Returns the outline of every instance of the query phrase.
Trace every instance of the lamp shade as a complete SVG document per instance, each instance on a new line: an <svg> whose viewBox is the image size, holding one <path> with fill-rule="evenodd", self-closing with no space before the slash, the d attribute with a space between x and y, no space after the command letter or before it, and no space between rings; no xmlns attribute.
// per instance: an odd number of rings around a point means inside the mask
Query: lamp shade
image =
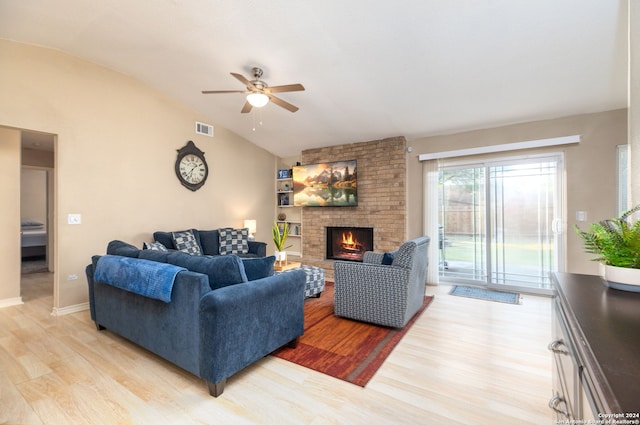
<svg viewBox="0 0 640 425"><path fill-rule="evenodd" d="M254 234L257 230L257 224L256 220L252 219L246 219L248 220L244 220L244 227L248 229L249 234Z"/></svg>
<svg viewBox="0 0 640 425"><path fill-rule="evenodd" d="M248 94L246 98L249 103L250 104L254 107L262 107L266 105L269 101L269 97L266 95L262 93L258 92L254 92L249 94Z"/></svg>

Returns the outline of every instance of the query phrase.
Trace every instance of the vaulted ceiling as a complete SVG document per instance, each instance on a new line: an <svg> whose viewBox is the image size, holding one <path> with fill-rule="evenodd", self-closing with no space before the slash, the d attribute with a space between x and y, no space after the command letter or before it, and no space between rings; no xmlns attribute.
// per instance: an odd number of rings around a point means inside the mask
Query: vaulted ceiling
<svg viewBox="0 0 640 425"><path fill-rule="evenodd" d="M210 122L227 128L279 156L295 155L304 149L404 135L408 140L439 134L627 107L627 0L386 0L267 0L55 0L0 0L0 38L55 48L135 77L200 111ZM201 90L243 90L243 85L228 73L235 72L249 77L253 66L264 68L263 80L270 85L302 83L307 91L278 95L301 109L294 114L272 104L248 114L240 114L245 99L242 94L202 95Z"/></svg>

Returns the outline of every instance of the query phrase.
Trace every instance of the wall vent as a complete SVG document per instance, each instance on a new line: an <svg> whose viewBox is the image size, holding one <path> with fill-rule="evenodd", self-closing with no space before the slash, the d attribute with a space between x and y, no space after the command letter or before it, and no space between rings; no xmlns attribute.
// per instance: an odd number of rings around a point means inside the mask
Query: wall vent
<svg viewBox="0 0 640 425"><path fill-rule="evenodd" d="M213 125L211 125L195 121L195 132L198 134L205 135L210 137L214 137L214 129Z"/></svg>

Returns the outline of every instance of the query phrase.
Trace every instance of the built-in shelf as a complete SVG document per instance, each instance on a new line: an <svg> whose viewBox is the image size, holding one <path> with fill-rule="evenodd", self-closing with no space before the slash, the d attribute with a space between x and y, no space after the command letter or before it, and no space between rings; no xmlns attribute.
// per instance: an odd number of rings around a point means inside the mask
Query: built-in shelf
<svg viewBox="0 0 640 425"><path fill-rule="evenodd" d="M287 251L289 255L293 255L298 257L302 257L302 208L294 206L293 191L293 180L290 176L289 178L276 178L276 216L278 224L288 223L290 229L288 245L293 245ZM287 217L282 220L278 217L283 214Z"/></svg>

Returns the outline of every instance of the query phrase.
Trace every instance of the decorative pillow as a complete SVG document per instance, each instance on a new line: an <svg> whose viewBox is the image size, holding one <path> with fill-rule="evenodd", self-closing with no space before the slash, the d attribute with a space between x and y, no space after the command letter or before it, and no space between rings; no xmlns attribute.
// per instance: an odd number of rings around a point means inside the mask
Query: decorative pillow
<svg viewBox="0 0 640 425"><path fill-rule="evenodd" d="M392 265L393 261L395 257L396 252L387 252L389 253L384 253L383 258L381 264L384 265Z"/></svg>
<svg viewBox="0 0 640 425"><path fill-rule="evenodd" d="M209 279L209 284L212 290L227 286L246 282L248 281L243 264L240 258L235 255L219 256L198 256L188 255L182 252L174 251L168 254L167 258L167 262L187 269L194 272L206 274Z"/></svg>
<svg viewBox="0 0 640 425"><path fill-rule="evenodd" d="M193 255L202 255L202 252L200 246L197 241L194 234L191 230L186 231L178 232L172 232L172 236L173 240L176 250L184 252Z"/></svg>
<svg viewBox="0 0 640 425"><path fill-rule="evenodd" d="M164 251L164 252L168 251L166 247L161 243L156 241L150 244L144 242L143 249L147 250L151 250Z"/></svg>
<svg viewBox="0 0 640 425"><path fill-rule="evenodd" d="M172 250L177 249L174 244L173 235L173 231L155 231L153 234L153 240L162 243L167 249ZM201 251L203 246L201 242L198 229L186 229L178 231L174 231L177 233L189 230L194 234L197 244L201 247Z"/></svg>
<svg viewBox="0 0 640 425"><path fill-rule="evenodd" d="M247 278L250 281L259 279L264 278L270 276L274 274L274 270L275 256L268 256L270 257L254 258L242 258L242 260Z"/></svg>
<svg viewBox="0 0 640 425"><path fill-rule="evenodd" d="M246 228L241 229L221 228L219 231L220 255L235 254L244 254L248 253L248 229Z"/></svg>

